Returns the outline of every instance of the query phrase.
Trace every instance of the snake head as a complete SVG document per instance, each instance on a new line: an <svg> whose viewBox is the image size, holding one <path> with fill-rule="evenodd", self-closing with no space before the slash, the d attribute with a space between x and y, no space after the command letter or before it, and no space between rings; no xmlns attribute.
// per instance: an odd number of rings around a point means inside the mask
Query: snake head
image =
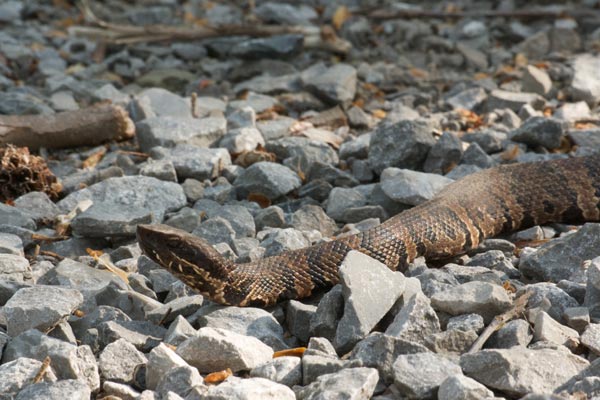
<svg viewBox="0 0 600 400"><path fill-rule="evenodd" d="M145 255L171 272L189 286L206 296L218 300L223 288L227 285L231 271L234 267L233 263L223 257L206 241L185 231L165 225L137 225L137 238L141 249Z"/></svg>

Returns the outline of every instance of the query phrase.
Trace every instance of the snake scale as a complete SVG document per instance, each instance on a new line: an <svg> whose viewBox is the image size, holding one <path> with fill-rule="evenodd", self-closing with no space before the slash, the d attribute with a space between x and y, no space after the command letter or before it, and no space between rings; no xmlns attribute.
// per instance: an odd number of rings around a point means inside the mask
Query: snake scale
<svg viewBox="0 0 600 400"><path fill-rule="evenodd" d="M338 270L346 254L351 250L357 250L379 260L394 270L404 270L411 261L419 256L424 256L429 260L442 259L462 253L478 245L485 238L511 231L549 222L569 222L598 221L600 217L600 155L575 158L500 166L472 174L447 186L431 200L398 214L376 227L358 234L320 243L303 249L288 251L250 263L237 264L224 258L210 245L200 238L183 231L163 225L139 225L137 233L140 246L145 254L209 299L221 304L265 307L287 299L303 298L338 283Z"/></svg>

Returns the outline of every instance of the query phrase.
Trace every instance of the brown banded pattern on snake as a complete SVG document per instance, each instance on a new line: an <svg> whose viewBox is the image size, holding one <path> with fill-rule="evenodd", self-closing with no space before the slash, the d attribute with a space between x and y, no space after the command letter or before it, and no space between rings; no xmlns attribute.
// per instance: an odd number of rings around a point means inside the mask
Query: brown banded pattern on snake
<svg viewBox="0 0 600 400"><path fill-rule="evenodd" d="M338 269L349 250L358 250L382 262L394 270L404 270L411 261L419 256L424 256L429 260L444 259L464 252L478 245L483 239L502 233L550 222L600 221L600 156L594 156L502 166L475 173L449 185L431 200L401 213L370 230L298 250L285 252L250 263L236 264L220 256L216 250L202 239L180 230L163 225L140 225L137 232L140 245L144 253L204 296L217 303L244 306L268 306L284 300L302 298L332 286L338 282Z"/></svg>

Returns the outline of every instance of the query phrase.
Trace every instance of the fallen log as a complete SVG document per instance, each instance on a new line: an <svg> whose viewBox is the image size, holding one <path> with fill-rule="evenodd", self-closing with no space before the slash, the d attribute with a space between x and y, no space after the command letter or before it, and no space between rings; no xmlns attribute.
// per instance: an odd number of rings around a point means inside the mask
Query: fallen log
<svg viewBox="0 0 600 400"><path fill-rule="evenodd" d="M112 140L122 140L130 138L135 134L135 125L124 108L114 105L105 104L72 111L68 111L51 115L20 115L0 116L0 145L12 144L16 146L25 146L32 150L37 150L42 147L47 148L62 148L97 145Z"/></svg>

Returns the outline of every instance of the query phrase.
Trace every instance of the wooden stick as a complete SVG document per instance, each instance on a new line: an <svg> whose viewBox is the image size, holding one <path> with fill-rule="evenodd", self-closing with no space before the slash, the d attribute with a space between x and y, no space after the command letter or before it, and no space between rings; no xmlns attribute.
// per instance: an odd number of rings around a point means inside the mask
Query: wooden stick
<svg viewBox="0 0 600 400"><path fill-rule="evenodd" d="M25 146L33 150L37 150L41 147L50 148L62 148L84 146L94 146L110 140L121 140L131 138L135 133L135 126L125 110L120 106L104 104L74 111L68 111L51 115L22 115L0 116L0 145L13 144L17 146Z"/></svg>
<svg viewBox="0 0 600 400"><path fill-rule="evenodd" d="M495 317L492 321L484 330L478 338L472 345L467 354L476 352L482 349L483 346L492 334L503 326L507 322L520 315L524 312L529 298L532 292L526 292L514 301L513 307L511 309L504 313Z"/></svg>

